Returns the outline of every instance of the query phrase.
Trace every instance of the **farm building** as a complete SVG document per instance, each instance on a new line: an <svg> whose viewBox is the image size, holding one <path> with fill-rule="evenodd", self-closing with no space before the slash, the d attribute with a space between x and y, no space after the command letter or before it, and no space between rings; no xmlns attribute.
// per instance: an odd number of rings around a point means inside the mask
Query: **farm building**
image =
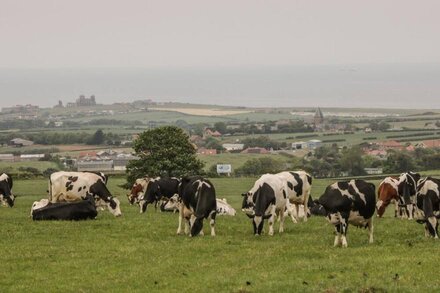
<svg viewBox="0 0 440 293"><path fill-rule="evenodd" d="M222 146L225 150L230 151L240 151L244 149L244 144L223 144Z"/></svg>
<svg viewBox="0 0 440 293"><path fill-rule="evenodd" d="M11 140L10 139L9 145L17 147L30 146L34 144L34 142L32 141L27 140L19 138L15 138Z"/></svg>
<svg viewBox="0 0 440 293"><path fill-rule="evenodd" d="M77 164L77 170L80 171L112 171L113 169L113 160L104 161L102 160L95 160L91 161L78 161Z"/></svg>
<svg viewBox="0 0 440 293"><path fill-rule="evenodd" d="M20 155L20 161L37 161L43 158L44 158L45 155L43 154L24 154Z"/></svg>
<svg viewBox="0 0 440 293"><path fill-rule="evenodd" d="M425 140L423 141L417 145L417 147L424 148L440 148L440 140Z"/></svg>
<svg viewBox="0 0 440 293"><path fill-rule="evenodd" d="M13 154L0 154L0 161L9 162L14 162L15 160L15 158Z"/></svg>
<svg viewBox="0 0 440 293"><path fill-rule="evenodd" d="M364 171L369 175L378 175L383 174L383 169L381 168L364 168Z"/></svg>
<svg viewBox="0 0 440 293"><path fill-rule="evenodd" d="M315 140L309 140L307 143L307 148L312 149L314 149L318 148L322 146L322 141L320 140L313 139Z"/></svg>
<svg viewBox="0 0 440 293"><path fill-rule="evenodd" d="M292 145L292 149L295 150L302 149L306 149L308 146L307 142L301 141L297 141L299 142L293 142Z"/></svg>

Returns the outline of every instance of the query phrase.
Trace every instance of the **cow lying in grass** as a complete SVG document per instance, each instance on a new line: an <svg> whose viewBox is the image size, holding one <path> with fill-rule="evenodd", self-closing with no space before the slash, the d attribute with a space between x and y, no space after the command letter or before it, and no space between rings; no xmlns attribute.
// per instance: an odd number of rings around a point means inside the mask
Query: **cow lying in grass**
<svg viewBox="0 0 440 293"><path fill-rule="evenodd" d="M68 202L52 203L45 199L34 203L31 209L31 216L33 220L80 220L95 219L97 215L94 198L91 196L86 196L88 197L84 200L73 202Z"/></svg>

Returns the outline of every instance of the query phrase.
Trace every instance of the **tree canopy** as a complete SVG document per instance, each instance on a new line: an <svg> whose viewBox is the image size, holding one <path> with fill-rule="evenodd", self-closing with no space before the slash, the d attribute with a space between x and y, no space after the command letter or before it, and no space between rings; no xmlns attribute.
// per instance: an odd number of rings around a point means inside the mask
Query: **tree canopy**
<svg viewBox="0 0 440 293"><path fill-rule="evenodd" d="M136 154L139 158L139 160L130 161L127 167L127 180L129 184L133 183L136 178L147 176L153 177L158 176L180 176L201 174L204 163L197 158L196 154L196 150L189 140L189 136L180 128L173 126L166 126L146 131L141 134L138 139L134 141L133 146Z"/></svg>

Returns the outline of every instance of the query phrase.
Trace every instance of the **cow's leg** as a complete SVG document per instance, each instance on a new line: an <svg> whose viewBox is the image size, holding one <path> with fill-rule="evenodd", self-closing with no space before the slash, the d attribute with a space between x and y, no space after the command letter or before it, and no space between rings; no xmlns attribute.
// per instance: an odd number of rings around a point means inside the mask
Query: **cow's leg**
<svg viewBox="0 0 440 293"><path fill-rule="evenodd" d="M279 212L280 224L279 229L279 233L283 233L284 231L284 221L285 219L283 210L284 210L284 208L281 210Z"/></svg>
<svg viewBox="0 0 440 293"><path fill-rule="evenodd" d="M296 203L295 204L296 219L299 223L300 219L299 212L300 208L300 204Z"/></svg>
<svg viewBox="0 0 440 293"><path fill-rule="evenodd" d="M270 208L270 213L271 215L268 220L269 226L269 233L268 233L271 237L274 233L274 223L276 215L276 206L274 205L273 204Z"/></svg>
<svg viewBox="0 0 440 293"><path fill-rule="evenodd" d="M288 212L288 216L289 214L291 218L293 223L296 224L297 222L297 220L294 214L294 206L295 204L288 202L286 207Z"/></svg>
<svg viewBox="0 0 440 293"><path fill-rule="evenodd" d="M428 224L426 221L424 225L425 233L425 237L430 237L429 229Z"/></svg>
<svg viewBox="0 0 440 293"><path fill-rule="evenodd" d="M346 238L348 227L348 217L341 217L341 233L342 243L342 247L348 247L347 239Z"/></svg>
<svg viewBox="0 0 440 293"><path fill-rule="evenodd" d="M304 222L307 222L308 218L309 211L308 204L308 198L307 196L304 202Z"/></svg>
<svg viewBox="0 0 440 293"><path fill-rule="evenodd" d="M436 239L440 238L438 236L437 227L438 229L438 223L436 218L432 216L433 217L428 217L428 221L427 224L431 226L429 228L434 235L435 240Z"/></svg>
<svg viewBox="0 0 440 293"><path fill-rule="evenodd" d="M413 204L408 204L407 207L408 215L408 219L411 220L413 219Z"/></svg>
<svg viewBox="0 0 440 293"><path fill-rule="evenodd" d="M179 221L178 225L177 234L180 235L182 234L182 229L183 213L183 203L180 207L179 205Z"/></svg>
<svg viewBox="0 0 440 293"><path fill-rule="evenodd" d="M395 210L394 217L397 218L399 213L398 210L399 212L399 204L397 200L394 200L395 208Z"/></svg>
<svg viewBox="0 0 440 293"><path fill-rule="evenodd" d="M255 216L253 220L254 224L254 231L256 231L255 235L257 236L261 234L263 228L264 222L264 220L262 216Z"/></svg>
<svg viewBox="0 0 440 293"><path fill-rule="evenodd" d="M211 236L216 236L215 229L215 225L216 211L212 211L210 214L210 222L211 232Z"/></svg>
<svg viewBox="0 0 440 293"><path fill-rule="evenodd" d="M341 226L342 225L338 224L336 225L335 226L335 234L334 247L340 246L339 245L341 240Z"/></svg>
<svg viewBox="0 0 440 293"><path fill-rule="evenodd" d="M373 242L373 232L374 228L373 223L373 217L372 217L368 220L367 225L368 225L369 237L369 243L372 244Z"/></svg>

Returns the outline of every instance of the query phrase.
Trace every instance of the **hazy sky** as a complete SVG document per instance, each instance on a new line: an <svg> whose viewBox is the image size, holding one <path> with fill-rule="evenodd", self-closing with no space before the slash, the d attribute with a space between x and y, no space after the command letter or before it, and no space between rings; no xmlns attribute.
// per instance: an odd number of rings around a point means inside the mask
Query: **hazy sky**
<svg viewBox="0 0 440 293"><path fill-rule="evenodd" d="M0 0L0 68L131 67L154 68L187 67L214 67L276 65L384 63L440 63L440 0L407 1L403 0L306 0L298 1L215 0L176 0L170 1L126 0L122 1L106 0L40 0L36 1L12 0Z"/></svg>
<svg viewBox="0 0 440 293"><path fill-rule="evenodd" d="M286 107L291 106L386 107L411 108L440 108L440 0L304 0L268 1L246 0L156 0L0 0L0 107L16 104L34 103L47 106L54 105L58 100L73 101L81 94L95 94L99 102L106 103L152 98L157 101L172 101L232 105Z"/></svg>

